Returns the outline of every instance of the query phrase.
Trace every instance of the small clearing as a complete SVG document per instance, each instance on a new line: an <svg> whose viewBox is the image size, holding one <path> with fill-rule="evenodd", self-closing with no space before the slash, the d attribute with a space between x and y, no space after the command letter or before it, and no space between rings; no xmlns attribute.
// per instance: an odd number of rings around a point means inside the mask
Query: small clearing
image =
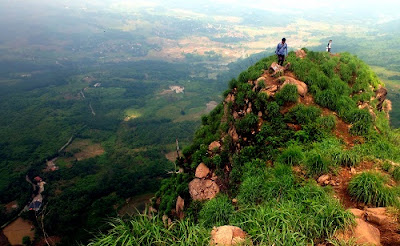
<svg viewBox="0 0 400 246"><path fill-rule="evenodd" d="M179 86L173 85L168 87L170 88L168 90L164 90L159 94L161 95L170 94L175 92L176 94L183 93L184 93L184 89L186 89L182 86Z"/></svg>
<svg viewBox="0 0 400 246"><path fill-rule="evenodd" d="M78 161L94 157L101 155L105 152L101 145L98 143L92 143L90 140L86 139L75 139L66 149L67 152L71 152Z"/></svg>
<svg viewBox="0 0 400 246"><path fill-rule="evenodd" d="M22 241L23 237L28 236L30 237L32 241L33 241L35 234L34 227L32 223L23 219L19 217L14 221L4 228L3 231L4 234L8 239L11 245L22 245Z"/></svg>
<svg viewBox="0 0 400 246"><path fill-rule="evenodd" d="M177 157L177 153L176 151L172 151L166 154L165 155L166 159L167 159L172 162L175 163ZM181 151L179 151L180 156L182 155Z"/></svg>

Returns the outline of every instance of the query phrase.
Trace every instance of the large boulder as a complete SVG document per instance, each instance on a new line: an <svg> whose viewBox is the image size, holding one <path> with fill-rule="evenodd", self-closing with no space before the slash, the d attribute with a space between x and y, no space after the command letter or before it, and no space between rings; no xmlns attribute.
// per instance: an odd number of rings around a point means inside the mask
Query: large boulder
<svg viewBox="0 0 400 246"><path fill-rule="evenodd" d="M227 226L214 227L212 231L211 232L211 240L210 245L226 246L235 245L240 245L244 243L247 235L241 228L235 226L231 226L225 225Z"/></svg>
<svg viewBox="0 0 400 246"><path fill-rule="evenodd" d="M213 198L218 194L220 190L218 185L215 180L205 179L200 179L196 178L190 182L189 185L189 192L193 200L209 200Z"/></svg>
<svg viewBox="0 0 400 246"><path fill-rule="evenodd" d="M307 55L305 51L301 49L297 50L295 53L297 58L298 57L302 59L306 57Z"/></svg>
<svg viewBox="0 0 400 246"><path fill-rule="evenodd" d="M284 74L284 67L280 66L278 63L274 62L273 62L270 67L269 70L270 74L274 77L281 76Z"/></svg>
<svg viewBox="0 0 400 246"><path fill-rule="evenodd" d="M218 150L220 149L221 145L218 141L215 141L213 142L209 145L208 150L211 152L217 149Z"/></svg>
<svg viewBox="0 0 400 246"><path fill-rule="evenodd" d="M281 87L279 88L283 88L285 85L290 84L296 85L298 92L299 95L303 97L307 94L308 90L308 89L307 85L303 82L290 77L284 76L281 77L282 81L283 79L285 80Z"/></svg>
<svg viewBox="0 0 400 246"><path fill-rule="evenodd" d="M381 245L380 240L380 233L379 229L359 218L356 218L356 221L357 225L354 229L353 235L356 240L356 243L360 244L375 245Z"/></svg>
<svg viewBox="0 0 400 246"><path fill-rule="evenodd" d="M359 209L353 208L349 209L349 210L355 217L360 218L364 218L365 212L365 211Z"/></svg>
<svg viewBox="0 0 400 246"><path fill-rule="evenodd" d="M197 167L195 173L195 177L200 179L205 178L207 177L210 171L210 170L204 163L200 163Z"/></svg>

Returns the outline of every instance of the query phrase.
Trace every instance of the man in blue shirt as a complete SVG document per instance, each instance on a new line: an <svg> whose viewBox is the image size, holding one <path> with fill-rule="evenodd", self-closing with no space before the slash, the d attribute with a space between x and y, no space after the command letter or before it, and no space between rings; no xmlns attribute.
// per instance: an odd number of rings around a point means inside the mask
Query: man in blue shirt
<svg viewBox="0 0 400 246"><path fill-rule="evenodd" d="M275 53L277 54L278 58L278 64L282 66L285 59L285 55L286 57L288 54L286 40L284 37L282 40L277 46Z"/></svg>

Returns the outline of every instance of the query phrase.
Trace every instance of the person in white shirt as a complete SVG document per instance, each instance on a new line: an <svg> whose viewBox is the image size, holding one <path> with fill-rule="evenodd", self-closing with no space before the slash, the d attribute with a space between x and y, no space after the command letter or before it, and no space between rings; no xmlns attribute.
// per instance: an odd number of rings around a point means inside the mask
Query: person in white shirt
<svg viewBox="0 0 400 246"><path fill-rule="evenodd" d="M329 40L327 47L326 46L326 51L330 53L331 53L332 40Z"/></svg>

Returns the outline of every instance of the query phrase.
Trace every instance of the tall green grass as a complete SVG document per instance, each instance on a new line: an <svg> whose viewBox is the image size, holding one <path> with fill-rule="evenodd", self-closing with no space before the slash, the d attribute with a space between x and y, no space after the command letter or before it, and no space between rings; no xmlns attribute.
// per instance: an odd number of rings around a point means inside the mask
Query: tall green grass
<svg viewBox="0 0 400 246"><path fill-rule="evenodd" d="M386 186L387 181L387 177L386 177L379 173L371 171L367 171L360 174L352 178L350 182L348 187L349 193L356 201L362 202L366 204L379 207L380 206L385 206L394 205L397 203L394 189Z"/></svg>
<svg viewBox="0 0 400 246"><path fill-rule="evenodd" d="M165 226L160 217L156 215L151 218L144 214L140 214L128 220L117 218L109 222L112 228L105 234L102 233L96 236L88 245L91 246L113 246L148 245L208 245L209 237L209 231L203 227L199 226L188 220L178 221L174 221L170 226Z"/></svg>

